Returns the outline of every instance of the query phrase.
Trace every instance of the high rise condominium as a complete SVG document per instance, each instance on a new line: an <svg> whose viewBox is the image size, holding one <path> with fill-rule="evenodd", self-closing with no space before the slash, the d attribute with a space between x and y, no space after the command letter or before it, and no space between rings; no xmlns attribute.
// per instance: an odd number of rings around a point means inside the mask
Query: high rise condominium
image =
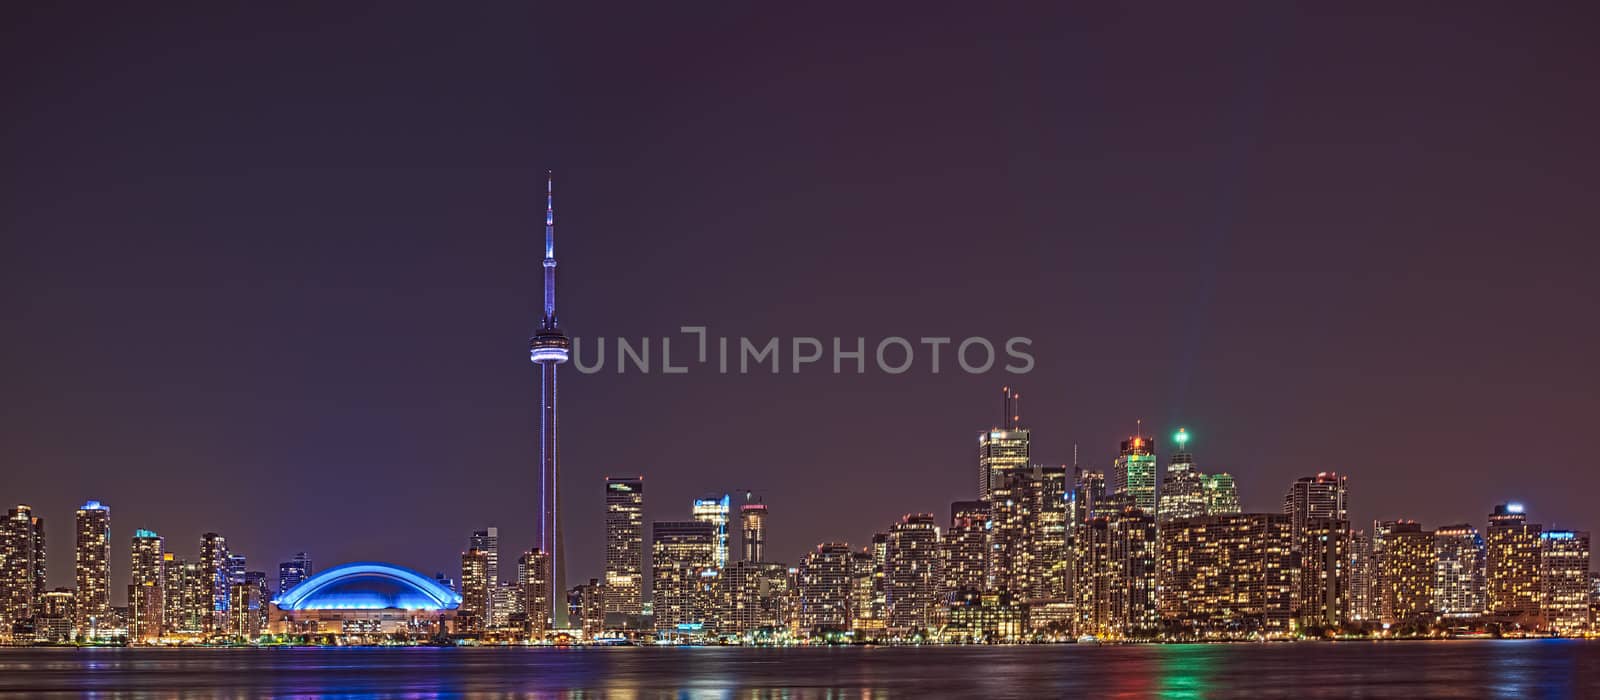
<svg viewBox="0 0 1600 700"><path fill-rule="evenodd" d="M127 620L130 640L136 642L149 642L157 640L162 636L165 628L165 590L167 579L165 568L167 561L163 540L155 531L140 529L135 532L131 546L130 581L128 588L128 607Z"/></svg>
<svg viewBox="0 0 1600 700"><path fill-rule="evenodd" d="M641 615L643 602L644 484L643 477L607 477L605 482L606 534L604 595L606 615L622 618L609 622L607 626L620 627L627 617Z"/></svg>
<svg viewBox="0 0 1600 700"><path fill-rule="evenodd" d="M76 585L74 599L75 629L80 638L96 637L111 624L112 610L110 598L110 537L109 508L98 501L90 500L76 511L75 577Z"/></svg>

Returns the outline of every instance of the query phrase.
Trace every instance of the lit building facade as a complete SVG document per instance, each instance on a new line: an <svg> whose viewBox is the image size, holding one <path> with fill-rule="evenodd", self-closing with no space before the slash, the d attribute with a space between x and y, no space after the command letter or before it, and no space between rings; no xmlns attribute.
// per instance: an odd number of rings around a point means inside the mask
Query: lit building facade
<svg viewBox="0 0 1600 700"><path fill-rule="evenodd" d="M847 543L821 543L804 558L799 569L797 594L799 598L798 623L802 635L831 631L844 631L850 629L851 553Z"/></svg>
<svg viewBox="0 0 1600 700"><path fill-rule="evenodd" d="M945 557L943 594L948 600L953 595L963 590L980 591L986 589L990 510L990 503L986 501L959 501L952 503L950 525L944 539Z"/></svg>
<svg viewBox="0 0 1600 700"><path fill-rule="evenodd" d="M313 563L308 553L299 551L291 560L279 564L279 591L286 592L307 579L314 573Z"/></svg>
<svg viewBox="0 0 1600 700"><path fill-rule="evenodd" d="M990 429L979 434L979 499L992 501L991 490L1001 487L1009 472L1026 468L1030 463L1030 431L1020 428Z"/></svg>
<svg viewBox="0 0 1600 700"><path fill-rule="evenodd" d="M1152 515L1156 515L1157 493L1157 465L1154 440L1137 434L1121 443L1120 454L1116 460L1112 472L1112 487L1115 494L1127 494L1135 507Z"/></svg>
<svg viewBox="0 0 1600 700"><path fill-rule="evenodd" d="M159 640L164 635L166 614L164 603L167 578L165 566L167 561L163 539L152 530L140 529L135 532L131 545L130 583L128 587L128 626L130 643L151 643Z"/></svg>
<svg viewBox="0 0 1600 700"><path fill-rule="evenodd" d="M1302 625L1338 629L1351 620L1351 586L1352 536L1349 521L1340 519L1312 518L1304 522L1299 547L1300 557L1300 590L1298 603Z"/></svg>
<svg viewBox="0 0 1600 700"><path fill-rule="evenodd" d="M269 631L273 633L317 637L368 638L374 637L423 639L437 637L447 631L463 602L462 596L419 573L403 567L375 562L354 562L329 568L316 573L294 589L280 595L268 608ZM247 632L249 620L242 617ZM484 559L478 558L480 570Z"/></svg>
<svg viewBox="0 0 1600 700"><path fill-rule="evenodd" d="M1348 520L1348 488L1346 476L1331 472L1323 472L1313 476L1301 477L1291 485L1283 500L1283 514L1290 515L1294 536L1298 545L1302 540L1306 522L1315 519Z"/></svg>
<svg viewBox="0 0 1600 700"><path fill-rule="evenodd" d="M1205 497L1207 514L1214 515L1237 514L1242 511L1238 495L1236 482L1231 474L1225 472L1202 475L1202 486Z"/></svg>
<svg viewBox="0 0 1600 700"><path fill-rule="evenodd" d="M605 485L606 531L605 579L606 613L614 618L608 625L621 628L627 619L642 614L644 572L643 571L644 480L640 477L607 477Z"/></svg>
<svg viewBox="0 0 1600 700"><path fill-rule="evenodd" d="M1486 543L1476 528L1468 524L1457 524L1437 528L1434 533L1435 557L1436 563L1434 587L1435 596L1434 611L1445 618L1474 618L1483 614L1487 608L1486 591Z"/></svg>
<svg viewBox="0 0 1600 700"><path fill-rule="evenodd" d="M1541 579L1542 525L1527 522L1524 507L1516 502L1496 505L1490 516L1485 536L1486 553L1486 580L1489 611L1498 623L1532 629L1541 626L1543 588Z"/></svg>
<svg viewBox="0 0 1600 700"><path fill-rule="evenodd" d="M552 561L549 554L540 550L535 549L522 553L518 563L518 585L522 592L522 611L526 631L530 637L537 638L552 628L554 615L553 602L550 596L551 587L549 581L552 574Z"/></svg>
<svg viewBox="0 0 1600 700"><path fill-rule="evenodd" d="M204 579L198 600L201 610L202 632L207 635L225 635L228 626L227 619L231 589L230 580L230 555L225 538L218 533L208 532L202 536L199 566Z"/></svg>
<svg viewBox="0 0 1600 700"><path fill-rule="evenodd" d="M1424 530L1417 521L1399 520L1388 524L1384 529L1383 546L1378 561L1381 572L1380 620L1385 624L1424 627L1431 623L1434 615L1434 584L1437 565L1433 532Z"/></svg>
<svg viewBox="0 0 1600 700"><path fill-rule="evenodd" d="M1591 631L1589 590L1590 536L1587 531L1548 530L1541 532L1541 581L1543 588L1542 608L1547 630L1563 636L1581 636Z"/></svg>
<svg viewBox="0 0 1600 700"><path fill-rule="evenodd" d="M1174 520L1161 525L1160 616L1173 629L1200 638L1246 638L1256 635L1275 636L1288 634L1294 630L1295 570L1298 564L1289 516L1280 514L1226 514Z"/></svg>
<svg viewBox="0 0 1600 700"><path fill-rule="evenodd" d="M759 503L751 504L747 503L740 508L741 540L744 561L759 562L765 561L765 553L768 509L766 505Z"/></svg>
<svg viewBox="0 0 1600 700"><path fill-rule="evenodd" d="M668 634L701 632L715 627L715 579L720 572L716 564L718 529L715 523L699 519L690 521L656 521L652 527L652 610L657 631Z"/></svg>
<svg viewBox="0 0 1600 700"><path fill-rule="evenodd" d="M7 639L16 627L33 625L41 603L40 598L46 591L44 519L33 514L29 505L19 505L8 510L4 521L0 523L0 641Z"/></svg>
<svg viewBox="0 0 1600 700"><path fill-rule="evenodd" d="M488 574L489 560L487 551L478 549L469 549L461 555L461 600L457 615L457 631L469 634L480 634L488 629L491 602L490 597L491 584Z"/></svg>
<svg viewBox="0 0 1600 700"><path fill-rule="evenodd" d="M112 624L112 608L110 600L110 509L97 501L89 501L76 511L75 577L76 585L74 593L75 631L79 638L95 638Z"/></svg>
<svg viewBox="0 0 1600 700"><path fill-rule="evenodd" d="M728 530L731 510L731 500L729 494L723 494L719 497L710 497L695 499L692 505L692 519L712 524L715 529L715 548L714 563L717 568L725 567L729 559L729 534Z"/></svg>
<svg viewBox="0 0 1600 700"><path fill-rule="evenodd" d="M887 546L886 597L887 629L891 636L906 637L919 632L932 632L940 621L941 606L938 594L941 580L940 560L941 534L931 513L906 514L890 528Z"/></svg>

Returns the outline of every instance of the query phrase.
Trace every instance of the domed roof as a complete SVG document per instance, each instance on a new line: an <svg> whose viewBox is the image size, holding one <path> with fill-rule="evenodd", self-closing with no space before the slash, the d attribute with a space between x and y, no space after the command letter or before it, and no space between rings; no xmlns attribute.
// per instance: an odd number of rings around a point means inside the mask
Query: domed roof
<svg viewBox="0 0 1600 700"><path fill-rule="evenodd" d="M399 609L410 610L449 610L459 608L462 596L419 573L402 567L376 562L355 562L337 566L318 573L278 597L274 602L283 610Z"/></svg>

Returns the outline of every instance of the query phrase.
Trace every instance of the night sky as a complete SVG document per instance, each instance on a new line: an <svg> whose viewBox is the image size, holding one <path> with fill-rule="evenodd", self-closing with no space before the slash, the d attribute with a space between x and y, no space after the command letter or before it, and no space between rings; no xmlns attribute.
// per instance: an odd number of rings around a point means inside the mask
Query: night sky
<svg viewBox="0 0 1600 700"><path fill-rule="evenodd" d="M184 557L213 529L260 569L307 549L320 566L369 558L455 574L472 528L499 526L504 563L533 541L537 376L525 347L539 315L543 171L556 171L561 321L573 336L663 336L695 323L727 336L1031 336L1037 365L1032 374L766 375L563 374L562 443L570 583L602 573L602 476L645 474L649 520L685 519L693 496L754 488L772 509L770 552L791 563L819 540L865 541L908 510L947 516L950 501L974 497L977 432L1000 421L1000 386L1018 385L1037 461L1107 468L1137 419L1161 439L1185 424L1200 468L1235 473L1247 511L1276 511L1291 479L1325 469L1349 473L1353 516L1483 524L1493 503L1518 499L1545 525L1600 529L1594 508L1597 399L1600 67L1596 5L1173 3L876 9L858 4L621 6L356 3L16 4L0 7L0 504L30 503L48 520L51 585L71 584L72 510L89 497L112 506L114 600L122 600L132 529L155 528Z"/></svg>

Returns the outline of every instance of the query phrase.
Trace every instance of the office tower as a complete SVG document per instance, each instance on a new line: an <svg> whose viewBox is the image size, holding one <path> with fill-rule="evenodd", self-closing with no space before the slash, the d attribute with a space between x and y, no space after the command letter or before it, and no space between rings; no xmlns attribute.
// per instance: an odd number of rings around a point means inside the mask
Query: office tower
<svg viewBox="0 0 1600 700"><path fill-rule="evenodd" d="M1433 533L1422 529L1416 521L1400 520L1386 523L1383 528L1382 547L1378 557L1380 572L1380 619L1384 624L1422 627L1429 623L1433 614L1434 592L1433 588L1437 565Z"/></svg>
<svg viewBox="0 0 1600 700"><path fill-rule="evenodd" d="M1008 387L1003 387L1003 426L979 433L979 482L978 496L980 500L992 500L990 491L1000 485L1009 471L1027 467L1030 463L1030 432L1020 427L1018 409L1014 407L1021 397Z"/></svg>
<svg viewBox="0 0 1600 700"><path fill-rule="evenodd" d="M1074 500L1078 513L1078 521L1083 522L1094 517L1108 517L1111 513L1111 509L1107 507L1107 482L1104 472L1093 470L1081 470L1077 471L1077 481Z"/></svg>
<svg viewBox="0 0 1600 700"><path fill-rule="evenodd" d="M229 606L230 584L230 558L225 537L213 532L209 532L202 535L200 562L200 571L205 581L198 600L201 614L202 633L208 634L221 634L226 631Z"/></svg>
<svg viewBox="0 0 1600 700"><path fill-rule="evenodd" d="M605 577L606 613L619 618L607 624L615 627L622 627L629 616L638 616L642 613L643 593L643 537L644 485L641 477L606 477L606 544Z"/></svg>
<svg viewBox="0 0 1600 700"><path fill-rule="evenodd" d="M740 511L741 525L741 539L743 551L743 560L753 562L763 562L765 556L767 505L759 503L751 504L747 503L742 506Z"/></svg>
<svg viewBox="0 0 1600 700"><path fill-rule="evenodd" d="M549 596L551 588L549 584L552 560L549 554L536 549L522 553L518 563L519 583L523 593L522 607L527 631L532 637L538 638L553 627L553 601Z"/></svg>
<svg viewBox="0 0 1600 700"><path fill-rule="evenodd" d="M550 591L546 598L554 602L566 594L563 534L560 517L557 459L557 387L558 367L569 359L571 342L559 325L556 309L556 260L554 253L553 177L547 177L547 191L545 231L545 252L543 260L543 313L539 328L529 342L530 360L539 366L541 379L539 500L540 506L536 540L538 549L549 554L551 561ZM564 629L568 626L565 606L554 605L554 628Z"/></svg>
<svg viewBox="0 0 1600 700"><path fill-rule="evenodd" d="M1582 636L1591 630L1589 592L1590 538L1588 531L1549 530L1541 533L1541 581L1543 589L1542 609L1547 630L1563 636Z"/></svg>
<svg viewBox="0 0 1600 700"><path fill-rule="evenodd" d="M473 531L469 539L469 549L474 549L484 552L487 558L487 575L490 583L494 584L500 582L498 563L498 527L489 527Z"/></svg>
<svg viewBox="0 0 1600 700"><path fill-rule="evenodd" d="M986 501L958 501L952 503L950 525L945 538L945 572L942 592L947 600L951 600L962 591L980 592L985 589L987 574L987 559L989 544L990 502Z"/></svg>
<svg viewBox="0 0 1600 700"><path fill-rule="evenodd" d="M1115 462L1112 475L1114 493L1129 495L1134 506L1152 515L1156 514L1157 465L1155 451L1155 441L1140 434L1121 442L1120 454Z"/></svg>
<svg viewBox="0 0 1600 700"><path fill-rule="evenodd" d="M1352 535L1348 520L1313 518L1306 521L1298 549L1301 553L1299 606L1301 619L1304 625L1312 627L1339 628L1351 619L1351 589Z"/></svg>
<svg viewBox="0 0 1600 700"><path fill-rule="evenodd" d="M1439 527L1434 533L1436 567L1434 584L1435 592L1434 611L1447 618L1467 618L1480 616L1487 608L1486 595L1486 553L1485 542L1476 528L1467 523Z"/></svg>
<svg viewBox="0 0 1600 700"><path fill-rule="evenodd" d="M38 610L35 615L35 641L51 643L62 643L71 641L76 618L75 594L71 589L59 588L42 593L39 597Z"/></svg>
<svg viewBox="0 0 1600 700"><path fill-rule="evenodd" d="M461 589L462 601L458 609L456 621L458 629L466 633L481 633L486 630L488 624L490 585L488 574L488 554L485 550L469 549L461 556Z"/></svg>
<svg viewBox="0 0 1600 700"><path fill-rule="evenodd" d="M731 503L729 494L695 499L692 506L692 515L694 520L710 523L715 527L715 566L720 569L726 566L729 555L729 540L728 527Z"/></svg>
<svg viewBox="0 0 1600 700"><path fill-rule="evenodd" d="M1351 582L1351 620L1359 623L1378 619L1375 595L1373 552L1373 541L1371 536L1366 530L1353 530L1351 537L1351 555L1350 560Z"/></svg>
<svg viewBox="0 0 1600 700"><path fill-rule="evenodd" d="M1278 514L1223 514L1171 521L1161 525L1160 608L1163 619L1176 629L1201 638L1242 638L1257 634L1268 635L1286 634L1293 630L1294 572L1297 565L1289 516Z"/></svg>
<svg viewBox="0 0 1600 700"><path fill-rule="evenodd" d="M13 626L31 624L37 614L41 596L45 593L45 544L43 519L34 515L28 505L20 505L7 511L6 519L0 523L0 641L11 633Z"/></svg>
<svg viewBox="0 0 1600 700"><path fill-rule="evenodd" d="M873 548L869 546L851 553L849 566L850 584L849 617L852 632L859 641L883 638L887 631L887 600L888 572L879 566L873 553ZM888 566L886 554L884 566ZM884 545L887 552L887 538Z"/></svg>
<svg viewBox="0 0 1600 700"><path fill-rule="evenodd" d="M110 626L112 610L110 602L110 539L109 508L92 499L78 509L76 515L75 575L76 585L74 596L75 630L80 639L97 637L99 628Z"/></svg>
<svg viewBox="0 0 1600 700"><path fill-rule="evenodd" d="M1202 476L1202 487L1206 504L1206 513L1212 515L1237 514L1242 512L1235 481L1231 474L1223 472Z"/></svg>
<svg viewBox="0 0 1600 700"><path fill-rule="evenodd" d="M314 572L312 562L307 552L297 552L290 561L279 563L279 591L285 593L289 591L310 577Z"/></svg>
<svg viewBox="0 0 1600 700"><path fill-rule="evenodd" d="M891 635L904 638L920 632L930 632L935 629L939 607L940 559L941 536L933 515L928 513L907 514L891 527L887 544L886 598L887 628Z"/></svg>
<svg viewBox="0 0 1600 700"><path fill-rule="evenodd" d="M497 619L503 618L503 615L497 613L494 608L496 590L500 583L498 563L498 528L493 526L471 532L468 549L484 552L487 560L486 572L488 591L486 598L486 607L483 614L485 628L494 627Z"/></svg>
<svg viewBox="0 0 1600 700"><path fill-rule="evenodd" d="M703 520L686 521L656 521L652 527L652 609L657 630L665 632L686 632L702 630L710 621L714 612L705 580L717 576L716 553L719 533L715 523Z"/></svg>
<svg viewBox="0 0 1600 700"><path fill-rule="evenodd" d="M852 554L847 543L820 543L803 559L798 574L798 594L799 600L798 620L801 636L848 630L850 626L851 570Z"/></svg>
<svg viewBox="0 0 1600 700"><path fill-rule="evenodd" d="M1316 475L1299 478L1291 485L1283 500L1283 513L1291 516L1294 537L1297 543L1301 542L1306 522L1313 519L1327 519L1348 520L1347 495L1347 477L1331 472L1323 472Z"/></svg>
<svg viewBox="0 0 1600 700"><path fill-rule="evenodd" d="M573 588L573 604L569 610L569 617L575 617L585 637L592 640L604 630L604 587L600 580L592 578L586 583Z"/></svg>
<svg viewBox="0 0 1600 700"><path fill-rule="evenodd" d="M128 589L128 625L130 642L147 643L158 640L163 634L166 616L164 604L164 596L167 579L165 568L168 556L165 552L163 539L155 532L145 529L138 529L133 536L131 548L130 583Z"/></svg>
<svg viewBox="0 0 1600 700"><path fill-rule="evenodd" d="M265 572L253 571L245 571L231 578L229 600L227 635L240 640L249 641L254 640L266 632L267 606L270 594L267 588Z"/></svg>
<svg viewBox="0 0 1600 700"><path fill-rule="evenodd" d="M987 589L1012 593L1018 601L1066 597L1068 557L1067 544L1068 471L1065 466L1033 465L1027 468L1011 469L991 492L988 552Z"/></svg>
<svg viewBox="0 0 1600 700"><path fill-rule="evenodd" d="M1186 450L1190 435L1181 427L1173 437L1178 451L1171 456L1166 473L1162 479L1157 514L1158 523L1178 518L1196 517L1207 514L1207 498L1204 486L1205 475L1197 470L1192 454Z"/></svg>
<svg viewBox="0 0 1600 700"><path fill-rule="evenodd" d="M1094 517L1077 528L1073 554L1073 597L1079 632L1102 638L1120 639L1154 637L1160 626L1157 572L1157 526L1154 514L1136 507L1131 495L1119 494L1107 500L1121 506L1108 516Z"/></svg>
<svg viewBox="0 0 1600 700"><path fill-rule="evenodd" d="M1489 612L1498 622L1532 629L1540 625L1542 590L1540 559L1542 551L1540 535L1543 526L1527 522L1523 506L1517 502L1496 505L1490 516L1485 538L1486 548L1486 580Z"/></svg>

